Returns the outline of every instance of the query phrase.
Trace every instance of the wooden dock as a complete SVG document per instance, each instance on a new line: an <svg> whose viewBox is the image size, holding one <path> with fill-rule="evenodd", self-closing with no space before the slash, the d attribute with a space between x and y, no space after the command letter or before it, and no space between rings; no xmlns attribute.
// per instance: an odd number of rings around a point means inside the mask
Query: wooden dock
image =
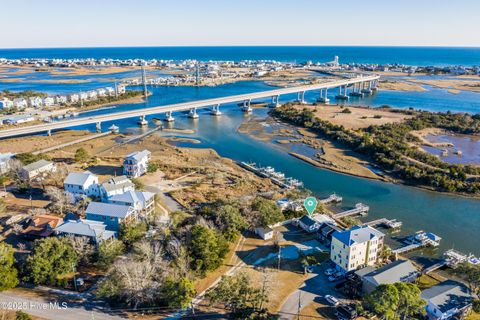
<svg viewBox="0 0 480 320"><path fill-rule="evenodd" d="M336 193L332 194L328 197L319 201L321 204L326 205L332 203L339 203L343 201L343 199L342 197L337 195L335 194Z"/></svg>
<svg viewBox="0 0 480 320"><path fill-rule="evenodd" d="M387 228L393 229L397 229L401 228L402 224L402 222L395 219L390 220L386 218L381 218L376 220L375 220L364 223L364 225L373 226L371 227L378 226L383 226Z"/></svg>
<svg viewBox="0 0 480 320"><path fill-rule="evenodd" d="M355 206L355 208L342 212L333 215L334 218L337 219L349 216L359 215L363 216L367 215L367 214L369 210L369 206L366 205L361 203L357 203Z"/></svg>

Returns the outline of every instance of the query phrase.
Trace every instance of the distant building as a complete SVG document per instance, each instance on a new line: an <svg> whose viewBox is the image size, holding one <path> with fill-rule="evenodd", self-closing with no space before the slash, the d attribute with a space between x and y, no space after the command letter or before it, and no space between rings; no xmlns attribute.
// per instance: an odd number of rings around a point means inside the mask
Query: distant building
<svg viewBox="0 0 480 320"><path fill-rule="evenodd" d="M68 100L67 96L63 95L59 95L55 97L55 103L58 104L65 104L69 101Z"/></svg>
<svg viewBox="0 0 480 320"><path fill-rule="evenodd" d="M117 94L123 94L127 91L126 90L125 86L121 85L117 86Z"/></svg>
<svg viewBox="0 0 480 320"><path fill-rule="evenodd" d="M134 209L136 214L143 217L146 217L153 212L155 208L154 203L154 194L150 192L132 191L128 191L121 194L114 195L108 199L110 203L122 205L126 206L130 206Z"/></svg>
<svg viewBox="0 0 480 320"><path fill-rule="evenodd" d="M55 98L53 97L45 97L43 100L43 105L49 107L47 106L51 106L55 104Z"/></svg>
<svg viewBox="0 0 480 320"><path fill-rule="evenodd" d="M18 109L21 110L25 109L28 105L28 103L26 99L24 98L17 98L13 100L13 106Z"/></svg>
<svg viewBox="0 0 480 320"><path fill-rule="evenodd" d="M64 181L64 187L65 191L77 196L81 195L92 196L99 196L100 194L98 182L98 177L87 171L82 173L76 172L72 172L68 175Z"/></svg>
<svg viewBox="0 0 480 320"><path fill-rule="evenodd" d="M115 94L115 92L114 88L110 87L106 87L105 90L107 95L112 96L116 95Z"/></svg>
<svg viewBox="0 0 480 320"><path fill-rule="evenodd" d="M120 225L129 223L137 219L137 216L134 209L129 206L108 203L94 202L90 202L85 212L86 214L86 218L90 220L102 222L107 225L107 230L119 231Z"/></svg>
<svg viewBox="0 0 480 320"><path fill-rule="evenodd" d="M0 174L3 174L8 172L9 170L10 172L11 159L13 158L14 154L12 153L0 153Z"/></svg>
<svg viewBox="0 0 480 320"><path fill-rule="evenodd" d="M359 275L362 282L362 291L368 294L375 290L376 287L383 284L393 284L399 282L413 282L420 276L419 272L409 260L398 260L375 270L370 265L355 272Z"/></svg>
<svg viewBox="0 0 480 320"><path fill-rule="evenodd" d="M100 194L102 201L107 201L111 197L115 195L119 195L129 191L135 191L135 186L132 181L124 175L122 176L114 177L105 182L101 184L99 188Z"/></svg>
<svg viewBox="0 0 480 320"><path fill-rule="evenodd" d="M96 90L97 93L99 97L102 97L106 96L106 90L104 88L100 88Z"/></svg>
<svg viewBox="0 0 480 320"><path fill-rule="evenodd" d="M13 107L13 101L10 100L6 98L4 98L0 100L0 109L9 109Z"/></svg>
<svg viewBox="0 0 480 320"><path fill-rule="evenodd" d="M35 239L47 237L53 234L56 227L60 226L64 222L63 218L56 216L50 215L44 214L46 215L39 215L34 217L30 220L29 224L22 232L22 236L31 239Z"/></svg>
<svg viewBox="0 0 480 320"><path fill-rule="evenodd" d="M358 269L367 266L372 266L376 264L379 255L383 246L384 237L383 233L369 226L356 226L344 231L337 231L332 234L331 251L331 260L336 264L338 269L345 272Z"/></svg>
<svg viewBox="0 0 480 320"><path fill-rule="evenodd" d="M28 105L31 107L37 108L42 106L43 104L43 99L40 97L30 97L28 100Z"/></svg>
<svg viewBox="0 0 480 320"><path fill-rule="evenodd" d="M98 96L97 92L94 90L87 92L88 98L88 99L92 100L96 100Z"/></svg>
<svg viewBox="0 0 480 320"><path fill-rule="evenodd" d="M427 303L426 309L428 318L437 320L452 319L460 319L470 311L473 301L473 297L469 289L462 283L451 280L448 280L436 285L422 291L421 296Z"/></svg>
<svg viewBox="0 0 480 320"><path fill-rule="evenodd" d="M29 122L34 121L35 119L32 115L28 114L24 114L26 115L15 115L4 118L4 121L5 123L14 125Z"/></svg>
<svg viewBox="0 0 480 320"><path fill-rule="evenodd" d="M80 101L80 95L75 93L71 94L69 94L67 98L70 103L76 103Z"/></svg>
<svg viewBox="0 0 480 320"><path fill-rule="evenodd" d="M107 226L103 223L98 221L94 221L85 219L80 219L78 220L69 220L64 223L56 228L54 232L58 235L63 236L85 237L89 238L91 243L95 245L99 245L103 242L113 238L117 235L113 230L107 230Z"/></svg>
<svg viewBox="0 0 480 320"><path fill-rule="evenodd" d="M134 152L126 156L123 163L123 168L124 174L130 177L139 177L147 172L148 165L149 159L150 161L151 152L147 150L140 151Z"/></svg>
<svg viewBox="0 0 480 320"><path fill-rule="evenodd" d="M21 169L21 173L20 173L23 178L29 180L43 175L47 173L54 172L56 171L56 167L54 163L53 162L41 159L41 160L35 162L25 166Z"/></svg>

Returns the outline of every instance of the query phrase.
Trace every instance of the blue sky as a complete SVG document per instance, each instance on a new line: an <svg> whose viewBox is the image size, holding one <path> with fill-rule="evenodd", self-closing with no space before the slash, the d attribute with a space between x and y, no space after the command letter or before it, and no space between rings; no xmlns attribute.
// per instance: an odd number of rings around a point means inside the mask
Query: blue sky
<svg viewBox="0 0 480 320"><path fill-rule="evenodd" d="M337 1L311 0L196 0L130 0L40 0L0 0L0 48L33 47L129 46L248 45L403 45L480 46L480 0L370 0L366 1L352 0Z"/></svg>

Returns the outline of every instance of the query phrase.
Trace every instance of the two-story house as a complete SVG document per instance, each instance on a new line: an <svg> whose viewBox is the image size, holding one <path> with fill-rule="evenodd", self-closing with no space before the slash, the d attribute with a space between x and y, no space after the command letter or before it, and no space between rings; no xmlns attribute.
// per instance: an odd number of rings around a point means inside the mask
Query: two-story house
<svg viewBox="0 0 480 320"><path fill-rule="evenodd" d="M112 203L127 206L131 206L135 211L137 215L144 218L154 211L155 206L154 203L154 193L149 192L133 191L128 191L121 194L115 195L109 198L109 202Z"/></svg>
<svg viewBox="0 0 480 320"><path fill-rule="evenodd" d="M331 260L337 265L337 269L346 272L369 266L375 265L383 247L384 235L383 233L369 226L355 226L350 229L343 231L337 231L332 234L331 249Z"/></svg>
<svg viewBox="0 0 480 320"><path fill-rule="evenodd" d="M100 192L100 196L102 200L106 202L111 197L115 195L119 195L129 191L135 191L135 186L132 181L123 175L123 176L114 177L103 183L99 186Z"/></svg>
<svg viewBox="0 0 480 320"><path fill-rule="evenodd" d="M106 225L108 230L119 231L122 224L127 224L137 219L137 215L134 209L130 206L121 205L117 204L96 202L90 202L85 212L86 214L86 218L90 220L102 222Z"/></svg>
<svg viewBox="0 0 480 320"><path fill-rule="evenodd" d="M64 190L76 196L80 196L84 195L92 197L92 196L97 197L99 196L99 192L98 177L87 171L82 173L76 172L72 172L68 175L64 181Z"/></svg>

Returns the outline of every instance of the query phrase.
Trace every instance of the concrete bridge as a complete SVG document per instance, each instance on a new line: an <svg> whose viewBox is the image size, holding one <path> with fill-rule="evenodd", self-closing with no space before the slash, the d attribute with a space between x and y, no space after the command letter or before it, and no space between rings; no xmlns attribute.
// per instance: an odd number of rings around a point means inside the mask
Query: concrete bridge
<svg viewBox="0 0 480 320"><path fill-rule="evenodd" d="M335 97L338 99L348 99L347 91L350 86L352 89L350 96L363 96L363 94L368 94L375 90L380 77L376 75L362 76L354 78L337 80L321 83L277 89L259 92L236 95L168 105L119 112L89 117L77 118L42 124L22 127L4 130L0 130L0 139L23 135L46 133L50 134L51 131L66 128L91 124L96 124L97 131L101 131L101 126L102 122L112 121L122 119L138 117L140 118L138 122L141 126L147 124L145 117L149 115L160 114L166 114L165 121L174 121L172 114L174 112L189 111L189 117L194 118L198 118L197 109L211 108L213 115L220 115L220 105L243 101L243 105L242 110L246 112L252 112L250 104L252 100L259 99L271 98L272 102L271 106L275 107L279 106L279 99L281 95L298 93L297 102L301 103L305 103L304 96L305 92L309 91L320 90L319 102L328 102L327 94L329 89L339 88L339 94Z"/></svg>

